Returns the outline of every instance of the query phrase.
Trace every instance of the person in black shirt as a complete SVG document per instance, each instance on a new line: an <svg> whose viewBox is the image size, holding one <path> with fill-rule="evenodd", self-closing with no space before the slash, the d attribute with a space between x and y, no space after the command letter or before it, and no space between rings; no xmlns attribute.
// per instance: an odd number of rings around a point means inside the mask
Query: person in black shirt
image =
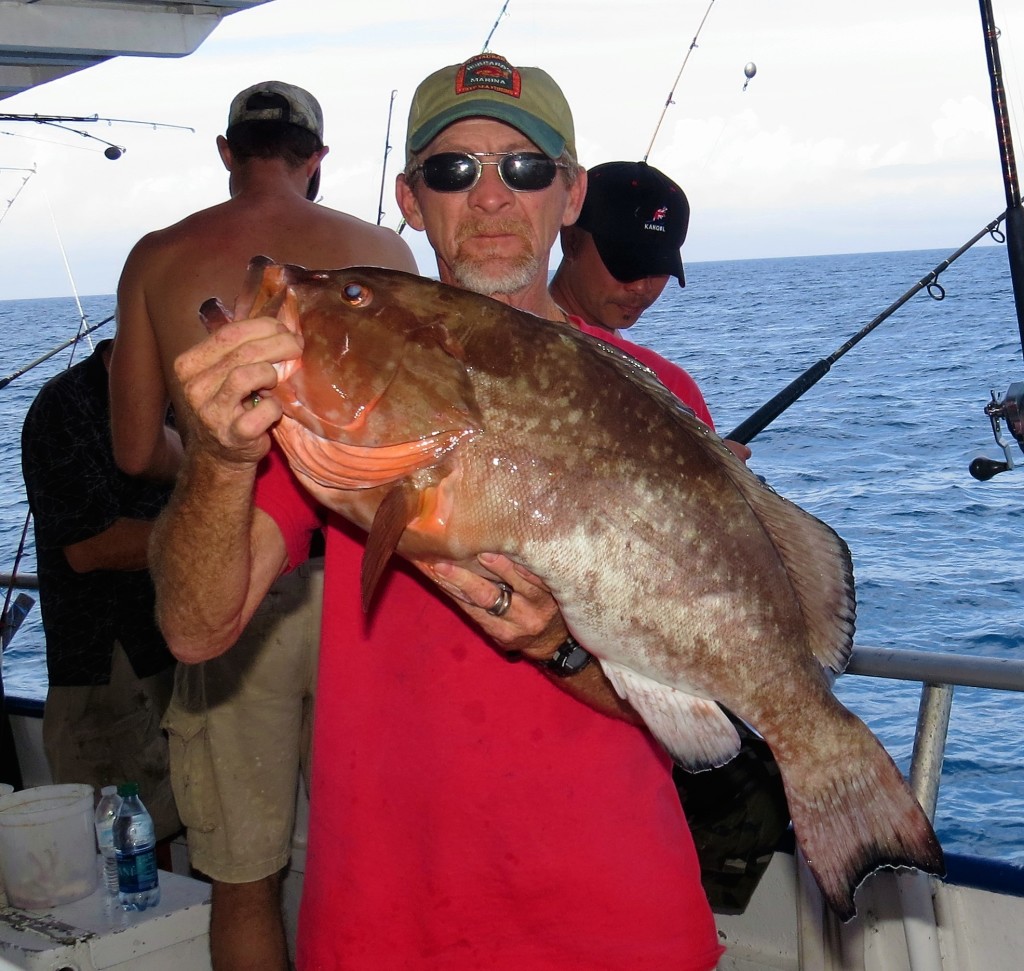
<svg viewBox="0 0 1024 971"><path fill-rule="evenodd" d="M180 829L168 773L167 741L159 726L172 689L174 662L154 621L154 590L145 559L152 523L170 496L170 485L125 475L115 464L111 442L107 368L112 341L102 341L91 356L46 382L27 413L22 432L22 469L33 519L49 685L43 724L44 744L55 783L80 782L97 786L136 780L161 840Z"/></svg>

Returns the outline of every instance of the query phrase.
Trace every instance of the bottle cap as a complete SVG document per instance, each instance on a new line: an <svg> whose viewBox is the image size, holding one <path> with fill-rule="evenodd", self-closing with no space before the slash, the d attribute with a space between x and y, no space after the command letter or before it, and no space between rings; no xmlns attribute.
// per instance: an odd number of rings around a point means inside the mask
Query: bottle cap
<svg viewBox="0 0 1024 971"><path fill-rule="evenodd" d="M117 792L121 797L136 796L139 794L139 786L137 782L128 782L117 785Z"/></svg>
<svg viewBox="0 0 1024 971"><path fill-rule="evenodd" d="M108 785L101 788L101 795L104 796L116 794L118 790L118 787L114 785Z"/></svg>

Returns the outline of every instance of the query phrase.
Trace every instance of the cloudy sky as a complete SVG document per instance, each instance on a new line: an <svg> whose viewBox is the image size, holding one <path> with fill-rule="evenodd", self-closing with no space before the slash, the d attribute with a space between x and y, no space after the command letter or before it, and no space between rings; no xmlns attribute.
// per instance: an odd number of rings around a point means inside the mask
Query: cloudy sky
<svg viewBox="0 0 1024 971"><path fill-rule="evenodd" d="M1005 207L978 5L974 0L867 0L837 4L813 0L714 0L648 157L688 192L694 214L683 256L690 261L870 251L958 247ZM276 0L229 17L197 53L181 60L122 58L0 102L0 112L101 116L187 126L196 132L120 124L82 127L128 149L120 161L105 160L101 144L34 124L0 122L0 167L37 167L13 204L24 174L0 170L0 299L112 292L128 249L143 234L226 197L226 178L213 147L233 94L260 79L280 78L312 89L324 105L329 154L324 166L323 202L376 222L386 144L392 145L383 194L384 225L399 225L392 183L402 160L408 106L416 85L428 72L480 51L502 8L502 0L452 0L440 5L408 0L332 3L321 0ZM542 65L558 80L573 107L582 164L644 157L709 0L510 0L489 47L518 64ZM1004 72L1019 157L1024 158L1019 112L1024 101L1024 3L994 0ZM406 231L424 273L435 270L421 235ZM744 92L744 66L750 61L758 70ZM388 137L388 110L393 90L394 110Z"/></svg>

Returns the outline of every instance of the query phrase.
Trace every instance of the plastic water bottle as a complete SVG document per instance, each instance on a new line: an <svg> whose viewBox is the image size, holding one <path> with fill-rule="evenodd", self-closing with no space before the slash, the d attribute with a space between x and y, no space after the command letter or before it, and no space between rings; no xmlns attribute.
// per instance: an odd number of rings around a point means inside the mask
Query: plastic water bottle
<svg viewBox="0 0 1024 971"><path fill-rule="evenodd" d="M113 838L117 861L120 906L129 911L141 911L159 904L160 894L155 849L156 842L153 821L138 795L138 783L126 783L118 786L117 791L122 800L113 824Z"/></svg>
<svg viewBox="0 0 1024 971"><path fill-rule="evenodd" d="M111 785L101 788L101 797L95 812L95 825L98 847L103 859L104 886L109 895L116 896L119 891L118 868L113 839L113 825L121 800L116 786Z"/></svg>

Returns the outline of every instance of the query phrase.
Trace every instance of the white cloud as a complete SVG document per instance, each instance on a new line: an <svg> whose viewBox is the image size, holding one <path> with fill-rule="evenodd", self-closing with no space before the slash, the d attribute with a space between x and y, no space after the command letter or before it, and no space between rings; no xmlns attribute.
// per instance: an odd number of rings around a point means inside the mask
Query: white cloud
<svg viewBox="0 0 1024 971"><path fill-rule="evenodd" d="M560 82L573 108L583 163L644 156L683 60L690 54L649 157L684 186L695 210L684 257L695 260L959 245L1004 207L978 7L959 0L871 0L839 5L810 0L715 0L695 49L689 47L709 2L698 0L511 0L490 46L518 63L541 64ZM22 124L14 136L0 136L3 165L37 165L39 171L0 225L0 293L9 298L70 292L42 189L45 185L80 292L112 292L125 255L138 236L224 198L227 182L213 146L234 92L252 82L275 76L309 87L323 101L329 145L323 188L326 203L376 221L390 96L396 90L383 206L386 226L399 224L391 187L402 158L408 104L415 86L429 71L479 50L501 8L501 0L488 5L452 0L438 9L407 0L329 5L319 0L274 0L229 18L194 56L179 60L120 59L3 102L2 110L139 119L192 127L196 133L131 125L79 126L128 150L119 162L106 161L95 142ZM1021 89L1014 53L1024 34L1024 10L1009 0L995 0L1007 88L1013 104ZM425 272L434 272L433 262L421 234L407 234ZM0 172L0 209L16 188L17 174ZM751 60L759 69L744 92L743 66Z"/></svg>

